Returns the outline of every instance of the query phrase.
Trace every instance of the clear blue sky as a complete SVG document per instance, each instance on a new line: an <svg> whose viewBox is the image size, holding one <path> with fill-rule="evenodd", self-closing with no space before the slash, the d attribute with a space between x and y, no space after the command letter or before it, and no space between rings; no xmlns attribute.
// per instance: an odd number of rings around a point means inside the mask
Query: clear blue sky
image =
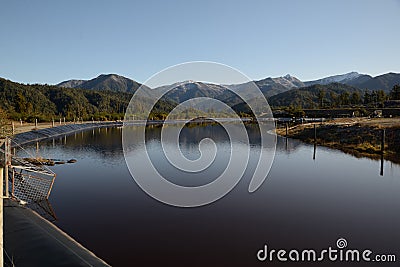
<svg viewBox="0 0 400 267"><path fill-rule="evenodd" d="M90 79L101 73L116 73L143 82L152 75L166 67L179 63L195 60L217 61L237 68L254 80L272 76L281 76L289 73L303 80L314 79L329 75L354 71L376 75L391 71L400 73L400 0L353 1L349 0L331 1L310 0L242 1L207 0L197 1L91 1L85 0L39 1L3 1L0 5L0 76L15 81L27 83L55 83L72 78L81 79Z"/></svg>

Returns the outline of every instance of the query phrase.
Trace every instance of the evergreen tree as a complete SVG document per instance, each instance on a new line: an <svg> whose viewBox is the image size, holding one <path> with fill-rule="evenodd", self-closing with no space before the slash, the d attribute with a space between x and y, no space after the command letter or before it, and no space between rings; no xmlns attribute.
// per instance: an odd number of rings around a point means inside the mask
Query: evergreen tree
<svg viewBox="0 0 400 267"><path fill-rule="evenodd" d="M390 99L393 100L400 100L400 86L399 84L395 84L397 85L394 85L390 92Z"/></svg>
<svg viewBox="0 0 400 267"><path fill-rule="evenodd" d="M361 96L359 92L353 92L351 95L350 100L351 104L356 105L360 104L361 102Z"/></svg>
<svg viewBox="0 0 400 267"><path fill-rule="evenodd" d="M371 99L371 95L368 90L365 90L364 95L364 105L367 105L372 102Z"/></svg>

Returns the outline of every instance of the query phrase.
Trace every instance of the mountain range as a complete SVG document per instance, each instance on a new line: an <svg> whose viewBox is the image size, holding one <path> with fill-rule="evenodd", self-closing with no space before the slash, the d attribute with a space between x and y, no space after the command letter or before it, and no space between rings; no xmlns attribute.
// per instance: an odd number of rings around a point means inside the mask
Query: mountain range
<svg viewBox="0 0 400 267"><path fill-rule="evenodd" d="M349 85L361 89L390 91L394 85L400 83L400 73L388 73L373 77L369 75L356 72L350 72L345 74L331 76L311 81L302 81L295 77L288 74L284 76L274 78L270 77L260 80L254 81L266 97L272 96L289 90L318 84L323 85L334 83L339 83ZM78 88L92 90L123 92L134 93L141 85L139 82L116 74L102 74L97 77L89 80L69 80L61 82L57 86L68 88ZM185 87L183 82L176 83L181 90L175 90L171 96L176 100L181 101L197 94L204 94L213 96L222 92L223 90L222 86L219 86L207 84L208 88L204 87L205 83L196 83L192 81L187 81ZM243 84L233 85L233 87L245 89L248 84ZM184 96L186 94L190 95Z"/></svg>
<svg viewBox="0 0 400 267"><path fill-rule="evenodd" d="M0 78L0 110L7 112L11 118L17 120L21 119L31 121L37 118L48 121L55 117L65 116L68 120L76 117L106 119L121 118L125 112L133 93L142 85L131 79L115 74L103 74L89 80L68 80L57 85L23 84ZM365 103L364 99L365 91L369 89L369 98L378 99L381 104L386 99L385 94L376 90L383 90L387 95L395 84L400 84L400 73L388 73L374 77L354 72L344 74L327 77L313 81L302 81L288 74L281 77L269 77L254 82L268 100L271 107L301 107L305 108L326 107L340 107ZM198 97L207 97L220 100L232 108L238 113L247 113L248 107L236 93L238 93L254 106L263 107L261 100L251 89L252 82L230 85L223 85L194 81L183 81L175 84L158 87L164 90L172 88L158 103L153 113L155 117L161 117L179 103ZM132 109L134 113L144 109L143 107L152 103L154 91L146 87L145 93ZM209 112L213 110L217 112L222 110L210 105L207 101L198 100L193 102L192 109Z"/></svg>
<svg viewBox="0 0 400 267"><path fill-rule="evenodd" d="M295 77L288 74L284 76L274 78L270 77L263 79L254 81L266 98L270 99L270 104L276 106L301 104L301 106L307 106L306 101L308 103L315 102L316 90L325 90L334 94L346 91L350 93L357 91L361 94L365 90L383 90L387 95L395 84L400 84L400 74L396 73L388 73L374 77L356 72L350 72L345 74L335 75L311 81L302 81ZM227 88L228 87L236 92L241 92L248 100L257 96L251 94L249 88L254 84L250 82L241 84L236 84L227 86L194 81L183 81L172 85L167 85L157 88L166 89L171 86L174 88L164 96L164 101L171 101L177 103L181 103L187 100L199 97L208 97L220 100L232 106L242 103L241 99ZM125 77L114 74L103 74L90 80L69 80L60 83L56 86L74 88L80 88L89 90L134 93L141 85L140 83ZM201 101L198 101L198 107L206 108L206 106L201 106ZM149 96L152 90L147 90Z"/></svg>

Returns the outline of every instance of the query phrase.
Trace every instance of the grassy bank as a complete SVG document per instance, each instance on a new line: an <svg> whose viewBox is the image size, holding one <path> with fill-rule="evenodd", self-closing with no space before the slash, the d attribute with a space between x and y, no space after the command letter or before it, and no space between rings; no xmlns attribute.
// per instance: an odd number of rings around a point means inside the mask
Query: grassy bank
<svg viewBox="0 0 400 267"><path fill-rule="evenodd" d="M317 144L341 150L359 157L380 158L382 153L381 146L382 129L385 129L385 145L383 154L385 158L394 162L400 163L400 119L396 118L378 119L369 119L353 118L351 119L343 119L333 120L322 123L316 123L316 140ZM288 137L298 139L308 143L314 143L314 123L293 126L288 128ZM277 129L278 135L286 136L286 131L285 127L281 127Z"/></svg>

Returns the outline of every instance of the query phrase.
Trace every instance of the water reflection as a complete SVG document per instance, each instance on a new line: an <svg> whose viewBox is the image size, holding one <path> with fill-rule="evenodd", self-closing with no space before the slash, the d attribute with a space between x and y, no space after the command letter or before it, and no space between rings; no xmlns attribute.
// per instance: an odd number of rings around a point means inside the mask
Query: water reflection
<svg viewBox="0 0 400 267"><path fill-rule="evenodd" d="M54 222L57 220L57 217L55 212L51 204L48 200L42 200L40 201L32 202L26 205L29 208L33 210L39 214L41 216L49 221Z"/></svg>
<svg viewBox="0 0 400 267"><path fill-rule="evenodd" d="M248 126L251 145L251 154L249 166L239 184L225 197L211 205L190 209L177 208L162 204L148 196L135 184L126 167L122 152L121 128L90 130L77 135L71 135L40 143L40 155L44 157L64 159L76 158L79 162L51 167L57 174L50 200L57 214L57 225L114 266L144 265L149 266L247 266L261 265L254 255L266 243L273 249L309 248L320 249L335 245L335 241L340 237L346 238L352 248L368 248L377 252L400 253L398 244L400 240L400 215L397 211L400 207L400 166L391 162L354 157L336 150L323 147L316 148L313 144L305 144L293 139L278 138L276 157L267 179L257 192L249 194L247 189L260 147L259 136L254 128ZM198 140L206 136L213 136L222 152L217 164L208 172L188 182L186 174L172 171L160 154L159 127L154 126L147 128L150 154L160 163L159 170L166 172L171 180L182 183L197 184L206 182L223 169L230 151L226 141L227 137L222 128L215 126L185 128L180 137L180 145L188 157L194 158L198 156ZM323 266L343 266L338 263L324 262ZM35 155L35 144L25 147ZM274 262L273 266L292 266ZM139 154L142 148L132 147ZM396 266L395 263L385 263L385 266ZM368 266L381 266L371 262Z"/></svg>

